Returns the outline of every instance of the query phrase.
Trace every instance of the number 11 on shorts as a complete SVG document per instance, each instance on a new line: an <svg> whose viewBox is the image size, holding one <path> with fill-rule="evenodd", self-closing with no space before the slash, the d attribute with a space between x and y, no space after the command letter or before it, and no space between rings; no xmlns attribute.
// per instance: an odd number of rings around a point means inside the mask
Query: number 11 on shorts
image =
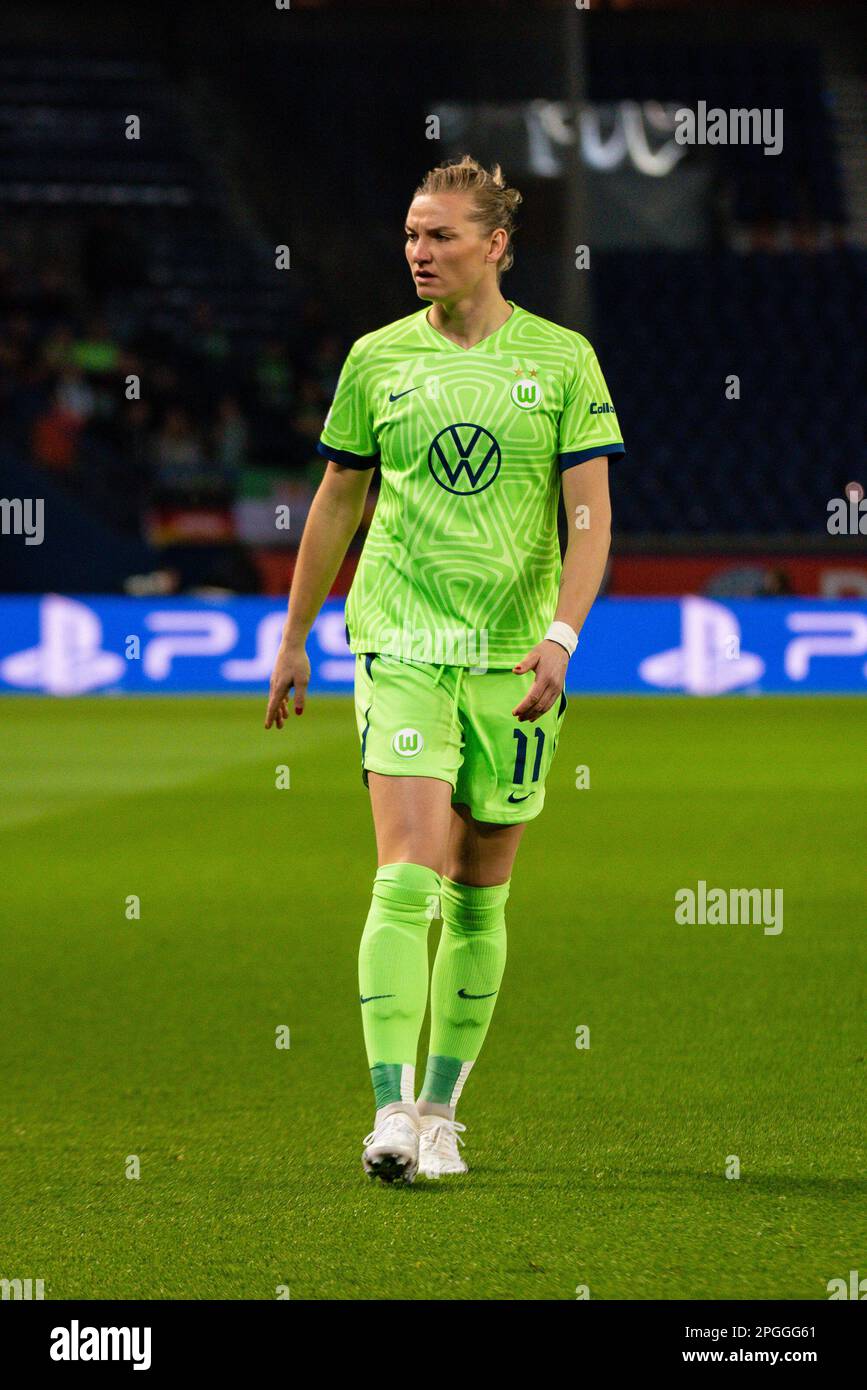
<svg viewBox="0 0 867 1390"><path fill-rule="evenodd" d="M513 781L517 785L524 785L528 740L526 733L520 729L513 729L513 735L517 741L517 745ZM536 782L539 778L545 739L545 731L538 727L534 731L536 746L531 781Z"/></svg>

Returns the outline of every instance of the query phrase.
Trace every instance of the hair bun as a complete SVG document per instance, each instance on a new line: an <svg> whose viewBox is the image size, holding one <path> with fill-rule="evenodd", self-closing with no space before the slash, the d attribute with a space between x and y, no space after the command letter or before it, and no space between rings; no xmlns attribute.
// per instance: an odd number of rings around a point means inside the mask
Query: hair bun
<svg viewBox="0 0 867 1390"><path fill-rule="evenodd" d="M475 211L470 215L482 224L486 232L501 227L507 231L508 242L498 267L498 275L509 269L513 263L512 239L515 229L512 215L523 200L520 192L507 184L500 163L495 163L489 171L467 152L459 157L430 170L415 191L414 197L445 192L470 192L474 197Z"/></svg>

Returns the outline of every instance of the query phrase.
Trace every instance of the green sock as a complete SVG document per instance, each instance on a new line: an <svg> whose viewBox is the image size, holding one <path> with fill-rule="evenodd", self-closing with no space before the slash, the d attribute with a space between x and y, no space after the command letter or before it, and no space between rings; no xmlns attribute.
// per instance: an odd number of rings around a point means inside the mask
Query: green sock
<svg viewBox="0 0 867 1390"><path fill-rule="evenodd" d="M479 1054L492 1017L506 962L505 908L511 882L482 888L457 883L444 875L441 888L442 932L432 975L430 1051L420 1101L453 1110L471 1068Z"/></svg>
<svg viewBox="0 0 867 1390"><path fill-rule="evenodd" d="M359 982L365 1043L378 1108L398 1102L414 1102L414 1076L418 1039L426 1007L428 988L427 936L431 920L438 915L441 878L433 869L417 864L403 862L379 867L374 880L372 901L359 948Z"/></svg>

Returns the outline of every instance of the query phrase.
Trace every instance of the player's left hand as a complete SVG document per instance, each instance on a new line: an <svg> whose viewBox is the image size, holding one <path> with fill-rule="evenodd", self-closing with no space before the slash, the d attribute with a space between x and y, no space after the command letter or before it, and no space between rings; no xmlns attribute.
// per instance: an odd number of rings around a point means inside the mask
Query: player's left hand
<svg viewBox="0 0 867 1390"><path fill-rule="evenodd" d="M560 644L549 639L545 639L532 648L524 658L512 668L514 673L521 673L532 670L536 672L535 680L524 698L511 713L520 721L534 722L550 708L562 692L570 655Z"/></svg>

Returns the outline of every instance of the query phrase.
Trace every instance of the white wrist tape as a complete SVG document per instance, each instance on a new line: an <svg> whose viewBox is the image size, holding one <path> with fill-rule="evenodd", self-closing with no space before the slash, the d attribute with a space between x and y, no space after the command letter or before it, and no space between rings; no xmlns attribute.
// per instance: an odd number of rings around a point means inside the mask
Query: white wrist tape
<svg viewBox="0 0 867 1390"><path fill-rule="evenodd" d="M547 631L543 640L552 640L563 646L571 658L578 644L578 634L567 624L561 621L553 621Z"/></svg>

